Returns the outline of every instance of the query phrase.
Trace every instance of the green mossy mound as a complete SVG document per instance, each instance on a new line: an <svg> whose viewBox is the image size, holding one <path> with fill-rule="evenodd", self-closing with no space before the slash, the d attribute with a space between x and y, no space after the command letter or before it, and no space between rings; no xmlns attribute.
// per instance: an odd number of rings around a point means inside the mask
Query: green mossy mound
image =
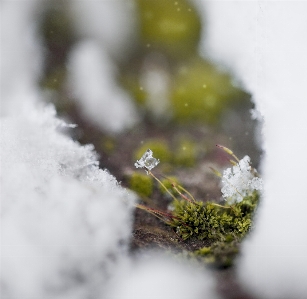
<svg viewBox="0 0 307 299"><path fill-rule="evenodd" d="M179 200L173 201L173 218L169 220L168 224L173 227L178 235L184 240L194 239L201 240L209 240L212 245L201 248L193 253L194 257L199 258L208 263L225 267L232 265L234 259L239 252L240 242L251 229L253 216L259 200L259 193L255 191L249 196L246 196L241 202L231 206L221 206L211 202L189 202L185 200Z"/></svg>

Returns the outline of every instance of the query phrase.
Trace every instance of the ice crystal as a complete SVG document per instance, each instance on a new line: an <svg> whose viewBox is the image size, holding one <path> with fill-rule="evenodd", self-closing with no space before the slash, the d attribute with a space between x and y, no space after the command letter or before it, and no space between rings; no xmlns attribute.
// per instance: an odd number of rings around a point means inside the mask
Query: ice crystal
<svg viewBox="0 0 307 299"><path fill-rule="evenodd" d="M135 162L137 163L134 164L136 168L145 168L148 170L150 170L157 166L159 164L160 160L153 157L153 152L149 149L146 150L146 151L140 159Z"/></svg>
<svg viewBox="0 0 307 299"><path fill-rule="evenodd" d="M250 156L246 156L239 161L237 165L236 165L231 168L226 169L223 173L222 182L222 189L223 197L231 204L237 202L241 202L245 196L249 195L252 191L257 190L262 190L262 179L255 176L256 172L250 165Z"/></svg>

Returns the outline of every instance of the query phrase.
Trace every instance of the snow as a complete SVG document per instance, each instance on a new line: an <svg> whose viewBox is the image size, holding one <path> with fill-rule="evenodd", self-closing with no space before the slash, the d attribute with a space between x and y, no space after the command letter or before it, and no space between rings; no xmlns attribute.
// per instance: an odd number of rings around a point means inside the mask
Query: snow
<svg viewBox="0 0 307 299"><path fill-rule="evenodd" d="M115 178L106 171L99 168L96 153L91 145L82 146L73 140L68 135L74 126L66 124L57 118L55 109L45 104L46 98L38 87L41 65L42 48L36 34L35 27L36 14L41 1L4 1L1 5L1 116L0 120L1 170L0 176L1 218L1 298L9 299L58 298L68 299L101 298L129 298L130 293L141 296L149 290L153 294L159 292L154 286L162 286L164 290L159 298L171 298L174 293L177 299L196 298L201 290L211 298L215 298L213 293L214 283L208 274L159 256L152 256L150 261L138 259L132 260L128 255L127 247L131 236L133 208L135 198L118 184ZM109 101L120 94L113 80L113 66L103 48L99 47L94 39L90 38L78 44L71 59L75 59L76 66L82 65L84 58L94 70L92 74L87 75L95 82L84 79L91 87L96 88L95 76L109 80L106 84L114 88L113 95L108 88ZM84 57L78 57L78 51L83 52ZM102 63L106 66L96 66L97 61ZM118 287L118 283L124 287L123 291ZM84 91L84 86L79 91L81 95ZM127 121L117 120L126 125ZM120 127L111 127L115 131ZM88 55L93 55L92 61ZM85 90L91 95L91 90Z"/></svg>
<svg viewBox="0 0 307 299"><path fill-rule="evenodd" d="M252 194L254 190L262 190L262 185L263 183L261 178L255 176L256 170L252 169L250 165L250 156L246 156L239 161L236 165L223 171L222 181L221 179L222 186L221 191L225 200L227 200L229 204L233 204L236 202L240 202L247 196Z"/></svg>
<svg viewBox="0 0 307 299"><path fill-rule="evenodd" d="M139 118L136 111L136 108L127 92L120 88L116 82L116 68L113 61L111 60L103 46L93 39L86 39L77 44L70 55L69 62L69 71L68 88L71 94L76 100L79 106L80 112L91 122L96 125L101 129L113 133L118 133L136 124Z"/></svg>
<svg viewBox="0 0 307 299"><path fill-rule="evenodd" d="M156 253L147 252L146 256L141 256L136 261L126 264L118 275L114 277L112 289L108 294L108 298L125 299L129 298L138 299L148 298L149 299L163 298L174 299L185 299L190 298L194 299L207 298L218 298L214 290L214 277L209 272L195 268L190 265L175 259L170 256L163 255Z"/></svg>
<svg viewBox="0 0 307 299"><path fill-rule="evenodd" d="M1 39L1 121L0 138L1 154L1 298L13 299L22 298L102 298L109 277L116 272L116 266L127 257L127 244L130 238L134 197L121 188L114 177L98 167L97 156L91 145L82 146L63 133L72 127L57 118L54 108L45 104L45 99L37 84L41 67L40 60L42 48L35 34L35 16L38 11L39 1L6 1L1 4Z"/></svg>
<svg viewBox="0 0 307 299"><path fill-rule="evenodd" d="M207 272L200 272L161 256L133 260L127 256L127 245L131 236L132 208L135 199L118 184L115 178L98 167L97 157L91 145L82 146L63 133L72 130L56 117L54 108L44 105L45 99L37 85L41 69L42 48L37 37L35 20L40 1L5 1L1 3L1 174L1 296L8 299L53 298L123 298L142 298L150 296L162 298L197 298L200 291L210 298L216 298L212 291L214 283ZM306 172L307 129L305 81L307 77L306 2L286 1L195 1L207 16L206 37L202 46L203 53L233 72L237 80L252 94L258 110L265 120L263 129L265 157L262 163L262 173L265 183L263 200L256 219L256 227L253 233L245 242L238 273L243 285L261 298L305 298L307 293L306 279L307 275L306 198ZM84 39L77 44L70 59L71 82L86 116L102 128L115 132L133 124L134 112L127 96L116 84L116 69L110 57L120 57L129 37L121 38L132 28L129 24L117 26L123 19L107 13L102 19L94 5L86 11L87 1L75 1L76 5L83 5L85 21L79 24ZM109 30L103 21L112 22L117 30ZM124 111L120 111L120 105L127 105ZM111 5L102 0L98 5ZM164 289L162 295L156 285ZM119 15L125 16L125 7Z"/></svg>
<svg viewBox="0 0 307 299"><path fill-rule="evenodd" d="M10 110L16 113L24 113L24 110L28 110L28 104L25 104L24 97L28 98L26 102L35 101L38 93L37 86L37 81L41 72L42 52L42 47L39 40L35 37L36 31L36 24L34 20L39 12L38 4L41 0L35 0L31 1L1 1L1 16L0 20L1 24L1 34L0 85L1 97L0 116L8 115Z"/></svg>
<svg viewBox="0 0 307 299"><path fill-rule="evenodd" d="M263 200L256 221L256 229L244 244L243 256L240 261L239 275L243 284L261 298L306 298L307 290L306 280L307 274L307 260L305 256L307 248L306 185L305 174L307 167L306 151L307 147L306 89L307 67L307 41L305 37L307 28L307 3L303 1L212 1L207 3L206 10L208 14L207 31L208 35L203 44L203 53L220 62L232 71L245 88L252 93L256 107L265 120L263 128L265 157L262 163L262 171L265 184Z"/></svg>
<svg viewBox="0 0 307 299"><path fill-rule="evenodd" d="M120 0L116 1L80 1L74 0L69 3L69 13L72 18L75 29L79 37L79 41L74 47L70 56L68 64L69 71L68 76L68 89L73 98L77 101L81 114L87 119L99 128L110 133L120 133L138 123L139 119L135 105L129 94L120 87L117 81L117 75L116 62L121 61L125 56L129 54L134 45L135 35L134 7L133 2Z"/></svg>
<svg viewBox="0 0 307 299"><path fill-rule="evenodd" d="M113 1L77 0L72 0L69 4L69 12L74 22L74 27L81 39L89 39L94 40L99 43L101 47L105 49L107 54L113 58L111 59L121 60L132 50L135 44L134 42L136 38L136 27L135 8L134 1L120 0Z"/></svg>
<svg viewBox="0 0 307 299"><path fill-rule="evenodd" d="M3 286L2 295L6 298L54 298L81 298L100 295L103 291L103 286L108 277L124 254L131 231L131 212L134 199L123 189L119 187L117 181L109 173L98 168L97 158L91 146L81 146L58 131L60 122L55 118L53 109L46 107L30 115L2 118L1 123L1 256L2 273L1 282Z"/></svg>

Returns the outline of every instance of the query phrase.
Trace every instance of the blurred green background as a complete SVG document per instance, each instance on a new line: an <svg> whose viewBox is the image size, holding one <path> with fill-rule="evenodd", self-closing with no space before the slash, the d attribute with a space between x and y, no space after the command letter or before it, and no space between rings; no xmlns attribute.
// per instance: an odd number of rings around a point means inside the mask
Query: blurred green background
<svg viewBox="0 0 307 299"><path fill-rule="evenodd" d="M101 163L112 171L119 175L116 170L119 166L116 160L126 156L127 165L131 164L137 153L144 148L143 144L150 142L161 143L158 148L166 145L176 158L171 158L166 162L182 167L195 165L207 154L214 149L215 143L221 143L234 150L239 155L249 154L256 165L259 160L259 151L254 140L256 122L251 119L249 110L253 108L250 94L238 86L231 74L220 66L209 60L201 48L201 41L206 38L206 16L190 0L130 0L131 14L134 31L133 37L120 58L110 55L110 60L117 66L116 83L130 95L137 109L140 119L136 125L120 134L110 134L110 132L95 128L90 119L85 119L80 112L65 84L69 75L67 64L71 50L84 37L76 29L76 17L72 8L73 1L58 1L54 0L44 4L40 19L39 30L45 49L44 71L40 83L43 89L52 91L51 101L55 104L60 115L80 125L75 137L82 143L93 143L102 157ZM130 154L123 153L121 147L125 147ZM178 146L179 139L183 145ZM106 0L106 5L112 3Z"/></svg>

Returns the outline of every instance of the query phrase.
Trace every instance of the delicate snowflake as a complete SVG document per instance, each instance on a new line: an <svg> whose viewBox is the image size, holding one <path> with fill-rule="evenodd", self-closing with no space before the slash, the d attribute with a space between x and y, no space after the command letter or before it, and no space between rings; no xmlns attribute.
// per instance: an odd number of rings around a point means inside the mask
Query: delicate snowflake
<svg viewBox="0 0 307 299"><path fill-rule="evenodd" d="M137 160L135 164L134 164L136 168L145 168L148 170L150 170L157 166L159 164L160 160L153 157L153 152L149 149L148 149L139 160Z"/></svg>
<svg viewBox="0 0 307 299"><path fill-rule="evenodd" d="M226 169L223 173L222 182L222 189L223 197L231 204L242 201L244 197L248 195L255 190L262 190L262 178L256 177L250 165L250 158L246 155L239 163L231 168Z"/></svg>

